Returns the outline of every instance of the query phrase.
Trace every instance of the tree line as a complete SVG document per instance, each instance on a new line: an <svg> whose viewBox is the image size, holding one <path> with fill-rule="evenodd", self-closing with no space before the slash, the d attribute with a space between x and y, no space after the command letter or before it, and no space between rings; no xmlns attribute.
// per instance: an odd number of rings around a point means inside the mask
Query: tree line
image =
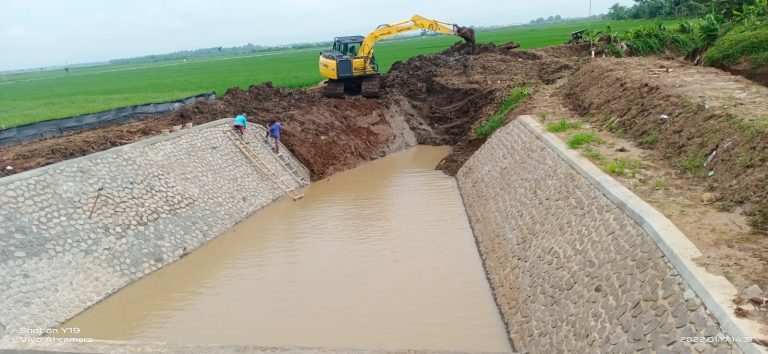
<svg viewBox="0 0 768 354"><path fill-rule="evenodd" d="M730 20L744 15L744 11L754 8L758 9L766 9L766 0L634 0L633 6L624 6L618 3L611 6L606 16L607 18L615 20L690 17L699 17L708 14L719 16L725 19Z"/></svg>

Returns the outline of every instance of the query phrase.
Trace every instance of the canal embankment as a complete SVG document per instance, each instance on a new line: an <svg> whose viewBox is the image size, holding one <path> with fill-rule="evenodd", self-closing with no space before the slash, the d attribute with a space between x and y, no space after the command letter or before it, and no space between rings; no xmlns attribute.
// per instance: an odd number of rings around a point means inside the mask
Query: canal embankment
<svg viewBox="0 0 768 354"><path fill-rule="evenodd" d="M495 298L516 348L524 352L594 352L608 350L619 352L650 351L760 352L750 341L758 329L751 323L733 317L726 300L737 291L725 278L708 273L692 261L699 254L694 245L666 218L577 153L569 149L556 137L548 133L531 117L522 116L502 127L470 158L456 176Z"/></svg>
<svg viewBox="0 0 768 354"><path fill-rule="evenodd" d="M275 183L275 174L292 188L303 186L309 179L308 172L288 152L284 156L304 179L299 179L261 143L262 132L254 127L244 136L256 155L249 157L226 135L231 130L229 118L202 125L0 179L0 275L0 336L13 336L23 329L44 329L57 326L130 283L186 255L285 194L285 188ZM257 154L274 173L269 173L252 162Z"/></svg>

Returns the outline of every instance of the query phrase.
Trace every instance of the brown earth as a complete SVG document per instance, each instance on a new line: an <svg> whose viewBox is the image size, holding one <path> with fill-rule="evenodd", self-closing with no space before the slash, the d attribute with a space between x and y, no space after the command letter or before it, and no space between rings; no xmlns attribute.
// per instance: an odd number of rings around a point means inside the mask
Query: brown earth
<svg viewBox="0 0 768 354"><path fill-rule="evenodd" d="M564 119L582 122L582 128L558 134L564 142L578 131L592 132L605 142L590 147L599 154L587 155L598 167L621 159L640 162L639 170L613 177L669 218L696 246L703 254L696 262L714 274L726 276L739 290L755 284L768 289L768 237L755 228L755 209L765 202L765 183L761 182L768 170L768 159L762 154L768 146L765 139L764 108L768 98L763 87L714 69L691 66L688 62L632 58L627 59L600 59L585 65L573 75L552 85L540 86L514 113L538 116L545 125ZM703 166L707 152L688 159L688 151L697 151L697 146L704 146L705 138L721 135L733 143L727 146L721 143L715 158L699 174L693 175L680 162L697 161ZM742 305L743 315L768 325L768 313L765 306ZM659 121L660 114L666 114L670 119ZM736 199L733 195L745 195L744 199ZM651 135L657 135L658 143L651 139ZM711 177L705 177L710 171L715 171ZM708 153L712 147L703 147ZM663 67L671 70L654 70Z"/></svg>
<svg viewBox="0 0 768 354"><path fill-rule="evenodd" d="M751 80L766 86L768 86L768 64L764 64L754 69L750 58L743 58L741 61L734 65L724 65L720 68L731 73L745 77Z"/></svg>
<svg viewBox="0 0 768 354"><path fill-rule="evenodd" d="M768 238L761 234L768 226L768 88L714 68L697 67L687 62L652 58L588 59L588 46L560 46L529 51L509 50L514 46L472 45L459 43L443 52L396 63L382 79L384 93L378 100L357 98L329 99L322 97L319 87L305 90L289 90L266 84L252 86L246 91L234 88L216 101L199 102L176 113L0 149L0 164L13 166L20 172L139 140L187 122L199 124L246 112L250 121L262 123L278 117L285 126L284 142L310 170L315 180L416 143L454 145L454 152L437 167L453 175L485 140L474 136L474 128L492 114L506 93L513 87L528 83L534 94L509 115L528 114L539 115L543 120L582 117L587 127L609 141L597 149L608 158L628 157L644 161L637 177L616 177L672 220L704 252L700 263L714 273L726 275L739 289L755 283L768 289ZM716 149L716 156L705 168L704 161Z"/></svg>
<svg viewBox="0 0 768 354"><path fill-rule="evenodd" d="M651 58L598 59L585 65L568 80L561 90L565 100L574 111L592 116L594 122L621 134L645 147L661 152L662 158L671 165L688 172L690 183L705 187L717 202L725 202L744 207L751 218L752 224L759 232L768 233L768 166L768 89L739 76L734 76L717 69L694 66L686 62ZM704 167L708 156L716 150L715 158ZM660 119L663 114L669 119Z"/></svg>
<svg viewBox="0 0 768 354"><path fill-rule="evenodd" d="M545 61L540 54L507 49L515 46L475 45L458 43L442 53L412 58L406 62L397 62L382 79L385 92L382 99L368 100L357 97L330 99L322 97L319 88L292 90L274 87L269 83L252 86L246 91L234 87L216 101L200 101L177 112L156 118L139 120L39 141L24 143L0 149L0 164L12 166L19 172L104 150L146 138L185 123L200 124L245 112L249 120L263 124L275 117L284 122L285 132L283 141L310 170L315 180L416 143L452 145L471 138L471 126L491 114L496 104L510 88L525 83L537 84L576 69L556 58L552 69L539 72ZM468 157L483 141L472 143L463 157ZM452 169L457 170L463 162L459 158Z"/></svg>
<svg viewBox="0 0 768 354"><path fill-rule="evenodd" d="M247 92L237 88L230 90L217 101L201 101L183 108L178 112L156 118L135 121L53 138L20 144L1 149L0 154L3 165L11 165L19 172L104 150L160 134L165 130L184 123L200 124L246 112L249 120L265 124L269 119L279 117L286 127L283 140L309 168L314 178L321 178L334 172L352 167L365 160L385 154L399 143L404 146L407 126L395 124L405 116L412 114L394 98L386 102L355 98L343 100L327 100L321 97L318 90L292 91L265 84L250 87Z"/></svg>

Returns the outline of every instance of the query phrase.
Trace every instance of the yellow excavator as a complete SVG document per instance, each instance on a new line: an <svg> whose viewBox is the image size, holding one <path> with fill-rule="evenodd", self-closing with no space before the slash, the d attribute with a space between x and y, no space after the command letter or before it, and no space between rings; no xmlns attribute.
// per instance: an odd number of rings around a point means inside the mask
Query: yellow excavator
<svg viewBox="0 0 768 354"><path fill-rule="evenodd" d="M380 25L365 37L357 36L335 37L332 49L320 52L319 65L320 74L327 79L324 88L324 96L329 97L343 97L347 94L360 94L364 97L378 97L380 86L380 73L374 55L374 46L379 40L409 31L418 29L459 36L469 43L475 44L474 29L440 21L427 19L415 14L411 19L396 23Z"/></svg>

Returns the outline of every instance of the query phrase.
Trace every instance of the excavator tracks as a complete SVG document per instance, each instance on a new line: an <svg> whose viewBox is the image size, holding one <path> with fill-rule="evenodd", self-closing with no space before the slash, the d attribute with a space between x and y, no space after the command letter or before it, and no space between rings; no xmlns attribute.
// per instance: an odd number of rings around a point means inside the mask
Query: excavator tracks
<svg viewBox="0 0 768 354"><path fill-rule="evenodd" d="M339 81L330 80L326 80L325 84L323 87L323 93L325 97L332 98L342 98L345 96L344 87L345 86L343 82Z"/></svg>
<svg viewBox="0 0 768 354"><path fill-rule="evenodd" d="M366 98L375 98L380 96L380 76L377 75L375 76L365 78L362 82L361 95Z"/></svg>

